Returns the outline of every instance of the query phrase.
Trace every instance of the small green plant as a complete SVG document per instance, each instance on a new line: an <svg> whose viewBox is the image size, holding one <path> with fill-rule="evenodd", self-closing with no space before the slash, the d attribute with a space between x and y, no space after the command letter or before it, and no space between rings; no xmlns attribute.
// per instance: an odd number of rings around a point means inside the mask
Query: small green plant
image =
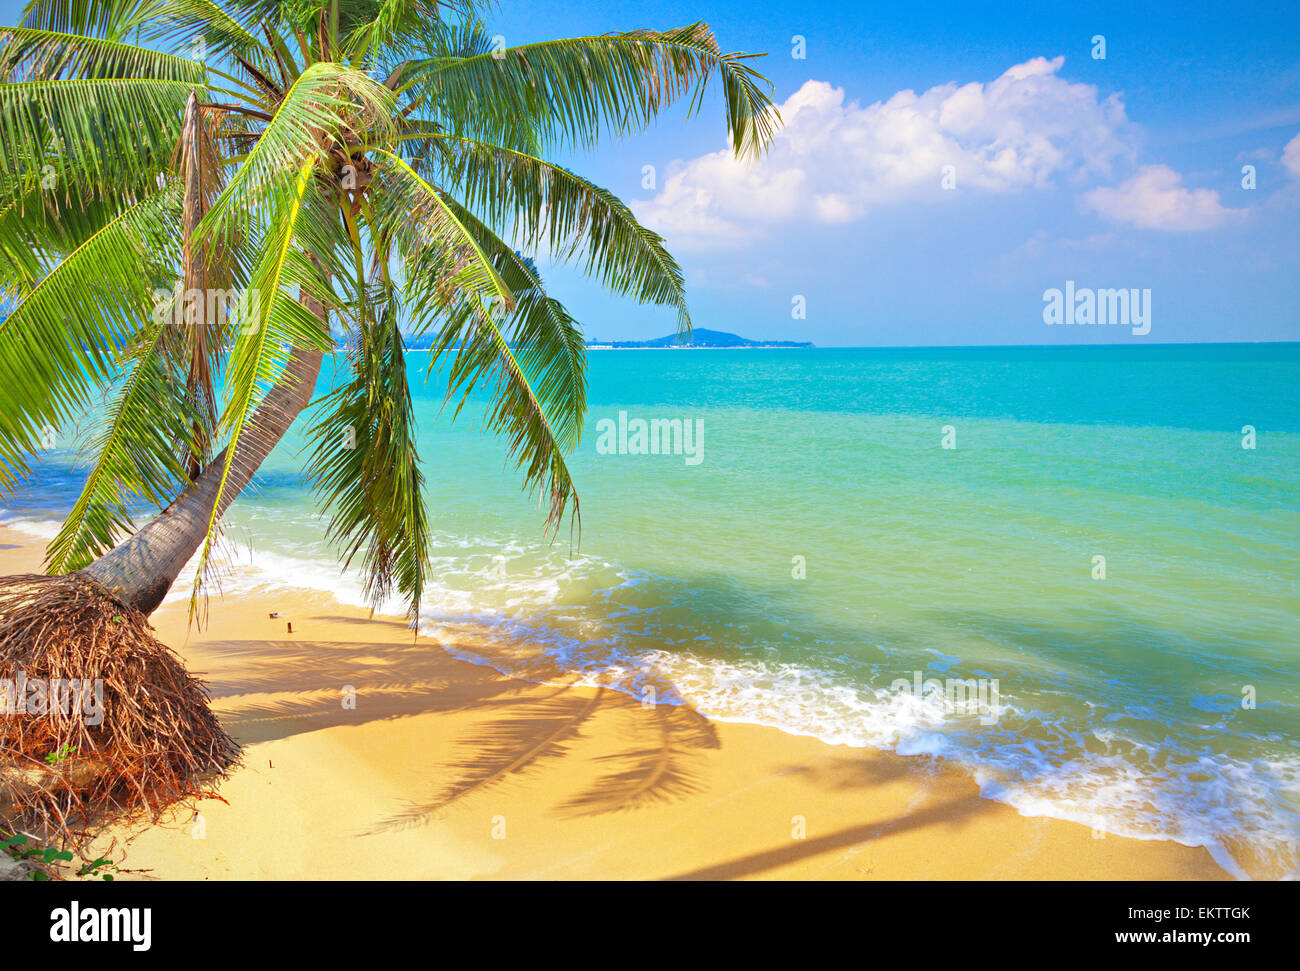
<svg viewBox="0 0 1300 971"><path fill-rule="evenodd" d="M74 859L70 852L52 847L27 847L28 837L20 832L5 839L0 844L12 859L19 861L29 860L40 864L27 875L34 881L48 881L51 877L50 867L57 861L70 862Z"/></svg>
<svg viewBox="0 0 1300 971"><path fill-rule="evenodd" d="M27 861L37 864L26 876L36 882L63 878L51 868L58 862L72 863L75 858L71 852L50 847L29 845L30 840L26 834L18 833L6 837L0 832L0 850L16 861ZM75 876L87 878L98 878L111 883L120 869L108 859L100 857L90 862L82 862Z"/></svg>
<svg viewBox="0 0 1300 971"><path fill-rule="evenodd" d="M109 860L101 857L89 863L83 863L79 869L77 875L83 877L98 877L107 882L112 882L115 878L115 874L119 872L118 867Z"/></svg>
<svg viewBox="0 0 1300 971"><path fill-rule="evenodd" d="M76 753L76 747L70 744L65 744L59 749L46 755L44 759L49 765L55 765Z"/></svg>

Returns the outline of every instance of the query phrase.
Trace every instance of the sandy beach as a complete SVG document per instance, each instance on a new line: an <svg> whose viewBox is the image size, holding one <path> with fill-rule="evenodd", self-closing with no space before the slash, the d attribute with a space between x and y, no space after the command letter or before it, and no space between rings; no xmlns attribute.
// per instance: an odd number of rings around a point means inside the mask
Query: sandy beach
<svg viewBox="0 0 1300 971"><path fill-rule="evenodd" d="M624 694L574 684L562 669L546 673L542 684L508 678L487 665L458 660L434 640L415 636L399 618L375 617L318 592L276 590L211 599L205 628L188 630L184 601L166 603L152 618L158 633L210 687L215 711L244 750L244 763L212 798L151 825L120 827L102 836L95 848L127 870L121 878L180 880L263 879L1228 879L1203 848L1095 835L1088 827L1055 819L1023 817L1005 805L981 798L967 771L938 761L837 746L759 726L711 722L686 706L646 706ZM25 533L0 529L0 573L37 572L42 543ZM452 647L490 657L493 645L468 628Z"/></svg>

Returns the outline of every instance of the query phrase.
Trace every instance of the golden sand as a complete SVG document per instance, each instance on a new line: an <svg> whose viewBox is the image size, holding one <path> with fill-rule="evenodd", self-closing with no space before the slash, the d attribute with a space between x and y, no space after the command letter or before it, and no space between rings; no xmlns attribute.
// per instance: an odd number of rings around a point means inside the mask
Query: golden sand
<svg viewBox="0 0 1300 971"><path fill-rule="evenodd" d="M563 671L548 672L544 683L523 682L451 656L438 642L414 635L401 620L375 617L316 592L276 590L212 600L204 629L188 629L186 603L167 603L152 617L159 634L211 688L214 709L244 750L244 765L209 799L156 825L115 829L96 847L139 877L169 879L1100 879L1228 879L1205 850L1168 842L1094 836L1089 828L1067 821L1023 817L1005 805L981 798L967 771L941 761L830 745L765 727L712 722L686 707L646 706L623 694L573 684ZM14 530L0 530L0 573L38 572L41 542ZM489 657L494 647L482 632L465 628L451 646Z"/></svg>

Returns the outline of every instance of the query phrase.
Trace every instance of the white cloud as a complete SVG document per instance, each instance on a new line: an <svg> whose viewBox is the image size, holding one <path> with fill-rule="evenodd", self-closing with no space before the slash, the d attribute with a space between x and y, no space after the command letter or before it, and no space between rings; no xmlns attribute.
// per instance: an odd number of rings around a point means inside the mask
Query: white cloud
<svg viewBox="0 0 1300 971"><path fill-rule="evenodd" d="M1208 189L1189 189L1182 186L1182 175L1165 165L1147 165L1118 187L1100 187L1083 195L1084 207L1111 221L1130 224L1138 228L1171 231L1194 231L1210 229L1242 214L1244 210L1226 208L1221 204L1219 192Z"/></svg>
<svg viewBox="0 0 1300 971"><path fill-rule="evenodd" d="M1298 134L1283 148L1282 163L1293 176L1300 178L1300 134Z"/></svg>
<svg viewBox="0 0 1300 971"><path fill-rule="evenodd" d="M632 204L639 217L679 247L740 246L782 223L805 220L836 224L861 219L872 207L943 198L943 167L952 165L958 190L1001 192L1044 187L1061 178L1109 177L1114 160L1132 157L1124 106L1115 94L1100 100L1095 86L1065 81L1057 75L1065 59L1036 58L1013 67L991 83L941 84L922 93L906 90L866 107L845 100L844 90L810 79L780 107L783 124L769 152L753 167L735 160L728 149L673 166L657 196Z"/></svg>

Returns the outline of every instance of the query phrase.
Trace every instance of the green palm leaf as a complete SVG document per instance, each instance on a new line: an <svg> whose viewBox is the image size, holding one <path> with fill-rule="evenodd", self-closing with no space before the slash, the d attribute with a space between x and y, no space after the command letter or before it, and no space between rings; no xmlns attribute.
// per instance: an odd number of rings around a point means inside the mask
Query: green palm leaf
<svg viewBox="0 0 1300 971"><path fill-rule="evenodd" d="M663 238L640 224L627 206L612 193L563 168L527 154L473 140L448 135L434 134L417 136L437 148L437 155L450 184L459 188L463 201L495 226L512 225L522 245L533 248L545 242L554 257L563 261L586 256L585 273L597 278L615 294L631 296L643 303L673 306L677 310L679 333L689 334L690 323L682 271L665 247Z"/></svg>
<svg viewBox="0 0 1300 971"><path fill-rule="evenodd" d="M558 300L549 297L532 260L517 253L463 207L448 197L448 203L461 221L473 232L481 247L512 291L516 306L506 322L507 339L531 385L537 388L537 398L545 404L562 449L567 452L576 447L581 436L586 409L586 347L581 327Z"/></svg>
<svg viewBox="0 0 1300 971"><path fill-rule="evenodd" d="M230 232L247 222L249 211L261 206L269 194L285 191L305 164L338 170L347 159L329 159L322 145L329 136L346 142L347 133L355 129L371 129L381 141L394 128L391 119L392 92L364 74L336 64L321 61L306 69L287 91L274 116L199 226L200 237Z"/></svg>
<svg viewBox="0 0 1300 971"><path fill-rule="evenodd" d="M380 316L362 329L350 354L354 376L320 403L327 414L311 429L316 441L306 473L333 512L328 533L342 542L345 567L362 553L367 597L375 606L384 603L395 589L405 598L411 617L417 616L429 568L427 516L422 492L424 480L415 443L416 424L396 308L390 303Z"/></svg>
<svg viewBox="0 0 1300 971"><path fill-rule="evenodd" d="M385 172L384 196L401 200L395 232L407 272L407 305L416 332L435 328L438 337L431 351L431 370L441 356L455 348L448 371L448 399L459 398L453 418L461 411L475 388L490 382L493 394L484 422L505 436L508 453L524 472L524 487L548 496L548 527L557 528L571 500L576 523L579 507L571 475L563 457L563 439L573 440L571 431L560 434L550 414L563 406L556 396L560 383L534 384L525 366L531 347L512 348L501 318L517 311L517 300L472 229L457 215L461 210L392 153L378 152L393 163Z"/></svg>
<svg viewBox="0 0 1300 971"><path fill-rule="evenodd" d="M412 40L430 39L443 22L439 3L430 3L425 0L378 0L374 2L349 4L344 18L354 22L343 26L348 37L344 45L349 57L367 62L380 60L390 53L408 47Z"/></svg>
<svg viewBox="0 0 1300 971"><path fill-rule="evenodd" d="M246 61L263 73L276 71L277 65L272 45L263 42L255 32L256 18L246 18L246 22L228 12L226 7L235 8L234 4L219 4L210 0L154 0L145 4L135 20L143 37L149 41L177 48L192 47L197 38L202 38L208 57L213 60L227 58Z"/></svg>
<svg viewBox="0 0 1300 971"><path fill-rule="evenodd" d="M116 358L155 311L153 284L176 251L179 232L179 198L173 186L120 213L82 243L43 277L0 324L0 487L9 490L28 469L26 457L36 450L46 424L54 428L84 406L91 384L113 378Z"/></svg>
<svg viewBox="0 0 1300 971"><path fill-rule="evenodd" d="M293 185L271 197L270 233L265 254L253 273L252 289L258 298L253 319L244 322L231 350L226 372L227 402L221 420L222 429L229 432L229 441L220 460L222 470L201 549L191 600L192 618L220 518L231 499L224 493L242 435L259 433L252 414L264 389L282 378L293 348L324 349L331 345L326 326L307 305L286 291L294 286L311 299L328 305L328 284L310 257L295 247L295 242L317 253L325 252L329 221L315 187L311 161L301 167Z"/></svg>
<svg viewBox="0 0 1300 971"><path fill-rule="evenodd" d="M379 173L375 208L380 230L399 243L407 276L407 297L416 304L416 314L435 314L463 300L487 300L507 307L513 305L513 295L492 262L482 250L473 232L458 217L451 204L402 159L389 151L379 150L375 154L385 163Z"/></svg>
<svg viewBox="0 0 1300 971"><path fill-rule="evenodd" d="M201 84L205 81L204 66L196 60L94 37L84 37L72 33L24 28L0 28L0 73L17 81L124 78L150 79Z"/></svg>
<svg viewBox="0 0 1300 971"><path fill-rule="evenodd" d="M33 0L25 7L23 23L26 27L120 40L139 24L141 15L155 5L154 0Z"/></svg>
<svg viewBox="0 0 1300 971"><path fill-rule="evenodd" d="M158 322L143 336L140 345L129 354L131 369L127 372L100 433L91 441L89 450L97 456L75 505L46 551L46 568L49 573L62 573L80 569L114 545L118 537L131 531L134 524L129 510L132 504L147 501L163 507L188 479L177 453L177 443L186 441L195 419L185 386L169 371L158 351L165 324Z"/></svg>
<svg viewBox="0 0 1300 971"><path fill-rule="evenodd" d="M44 174L46 167L57 176L55 185L60 192L75 198L114 192L124 181L138 185L165 172L180 131L181 112L190 93L198 87L195 83L144 78L97 78L13 83L0 85L0 183L10 187Z"/></svg>
<svg viewBox="0 0 1300 971"><path fill-rule="evenodd" d="M691 114L699 109L709 79L716 70L721 79L730 134L737 157L753 157L769 143L780 121L760 83L763 79L744 62L755 55L722 52L707 24L699 23L664 32L647 30L567 39L475 53L470 56L429 58L413 66L407 87L415 88L418 104L442 113L453 132L472 136L483 132L485 139L527 152L535 146L534 133L546 143L590 148L598 139L602 125L617 136L643 129L664 107L689 94Z"/></svg>

